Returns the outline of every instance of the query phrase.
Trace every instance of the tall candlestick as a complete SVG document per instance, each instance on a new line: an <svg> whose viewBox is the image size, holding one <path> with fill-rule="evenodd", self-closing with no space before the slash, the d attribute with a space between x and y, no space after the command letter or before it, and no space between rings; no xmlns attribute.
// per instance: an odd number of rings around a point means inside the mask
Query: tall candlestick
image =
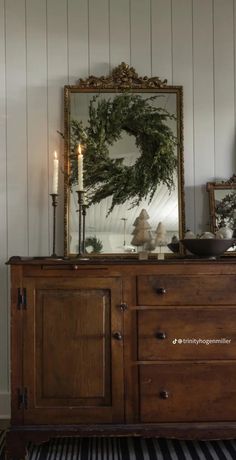
<svg viewBox="0 0 236 460"><path fill-rule="evenodd" d="M56 208L58 203L57 202L58 194L53 193L51 194L50 194L52 198L53 214L53 247L53 251L51 255L51 257L55 258L59 257L56 254Z"/></svg>
<svg viewBox="0 0 236 460"><path fill-rule="evenodd" d="M81 146L79 143L78 148L78 191L83 191L83 156L81 148Z"/></svg>
<svg viewBox="0 0 236 460"><path fill-rule="evenodd" d="M84 192L83 203L84 206L87 206L88 205L88 201L87 194L88 193Z"/></svg>
<svg viewBox="0 0 236 460"><path fill-rule="evenodd" d="M59 170L59 161L57 156L57 152L55 151L54 150L53 168L53 175L52 190L52 194L58 194L58 188Z"/></svg>

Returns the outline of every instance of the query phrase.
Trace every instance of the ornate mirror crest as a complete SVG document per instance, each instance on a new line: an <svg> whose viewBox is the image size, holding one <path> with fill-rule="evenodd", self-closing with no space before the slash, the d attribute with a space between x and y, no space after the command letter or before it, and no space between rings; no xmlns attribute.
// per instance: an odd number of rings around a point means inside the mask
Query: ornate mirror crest
<svg viewBox="0 0 236 460"><path fill-rule="evenodd" d="M89 76L87 79L78 79L78 85L81 89L90 88L99 90L106 89L115 89L118 91L128 89L145 89L162 88L167 86L167 80L162 80L158 77L154 77L148 78L147 76L143 77L138 76L134 68L129 66L123 62L120 65L113 69L110 76L102 77Z"/></svg>
<svg viewBox="0 0 236 460"><path fill-rule="evenodd" d="M77 159L76 148L79 142L84 150L85 176L84 181L87 191L89 206L86 219L86 238L92 240L103 253L124 253L132 250L130 234L133 230L133 224L141 209L146 208L150 216L152 231L169 213L168 242L175 233L181 239L184 231L184 203L183 138L183 103L182 86L168 86L167 81L156 77L139 77L134 68L122 63L107 77L90 76L86 79L80 79L77 85L64 87L65 144L65 254L76 254L76 239L77 207L75 195L77 176ZM166 154L159 147L159 158L155 154L155 128L149 122L154 113L160 121L159 126L165 130L160 133L168 139ZM163 163L163 158L167 161L165 174L157 181L152 171ZM175 178L172 184L172 174L175 168Z"/></svg>

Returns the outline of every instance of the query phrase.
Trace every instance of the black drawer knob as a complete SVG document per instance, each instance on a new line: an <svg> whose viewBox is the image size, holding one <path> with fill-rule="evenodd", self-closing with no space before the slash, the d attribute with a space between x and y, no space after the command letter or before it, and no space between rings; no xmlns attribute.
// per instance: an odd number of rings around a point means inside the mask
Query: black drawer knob
<svg viewBox="0 0 236 460"><path fill-rule="evenodd" d="M158 331L156 334L156 338L162 340L166 339L167 336L165 332L161 331Z"/></svg>
<svg viewBox="0 0 236 460"><path fill-rule="evenodd" d="M117 331L113 333L113 338L120 341L124 338L123 337L121 333L122 332Z"/></svg>
<svg viewBox="0 0 236 460"><path fill-rule="evenodd" d="M123 301L120 305L120 309L123 311L127 310L128 308L128 304L124 302Z"/></svg>
<svg viewBox="0 0 236 460"><path fill-rule="evenodd" d="M167 293L167 292L166 288L162 287L160 287L156 289L157 294L163 295Z"/></svg>
<svg viewBox="0 0 236 460"><path fill-rule="evenodd" d="M169 395L168 391L164 391L166 390L162 391L159 393L160 398L163 399L168 399Z"/></svg>

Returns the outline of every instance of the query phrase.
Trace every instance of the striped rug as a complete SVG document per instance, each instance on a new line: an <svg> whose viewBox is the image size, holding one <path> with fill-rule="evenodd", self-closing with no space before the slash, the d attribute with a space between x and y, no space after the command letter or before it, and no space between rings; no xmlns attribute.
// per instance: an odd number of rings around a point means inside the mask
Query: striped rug
<svg viewBox="0 0 236 460"><path fill-rule="evenodd" d="M39 446L30 445L28 460L128 460L236 460L236 440L206 442L200 441L181 441L165 439L119 438L58 438ZM4 433L0 433L0 460L4 460Z"/></svg>

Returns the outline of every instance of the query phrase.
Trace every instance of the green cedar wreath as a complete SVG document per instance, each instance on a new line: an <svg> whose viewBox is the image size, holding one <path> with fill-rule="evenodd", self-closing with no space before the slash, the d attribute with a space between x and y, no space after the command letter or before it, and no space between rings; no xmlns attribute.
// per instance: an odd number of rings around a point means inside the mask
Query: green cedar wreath
<svg viewBox="0 0 236 460"><path fill-rule="evenodd" d="M102 251L103 247L102 241L95 236L91 237L87 237L85 240L85 247L86 253L88 252L87 249L89 247L91 247L91 253L99 253Z"/></svg>
<svg viewBox="0 0 236 460"><path fill-rule="evenodd" d="M84 126L82 121L72 120L70 124L71 148L70 162L71 168L70 185L76 185L78 176L77 147L79 142L84 145L84 181L89 205L97 203L111 195L112 201L109 213L117 206L131 199L131 207L138 205L143 198L149 197L150 202L159 184L165 184L170 192L174 187L174 176L177 166L177 159L176 150L177 140L167 122L176 117L164 109L154 105L154 101L158 96L144 98L137 94L122 93L112 98L107 99L96 96L90 100L88 124ZM126 166L123 158L115 159L109 157L109 147L121 138L123 130L129 135L135 137L135 143L141 154L132 166Z"/></svg>

